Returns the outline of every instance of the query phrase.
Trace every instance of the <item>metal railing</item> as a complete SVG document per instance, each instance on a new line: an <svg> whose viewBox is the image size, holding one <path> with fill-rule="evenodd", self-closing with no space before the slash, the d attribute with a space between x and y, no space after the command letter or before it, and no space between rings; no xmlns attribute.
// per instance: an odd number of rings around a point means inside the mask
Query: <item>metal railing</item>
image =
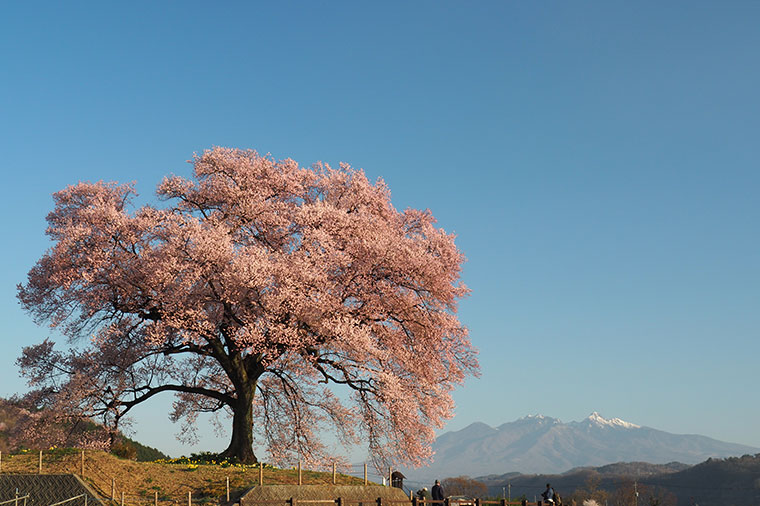
<svg viewBox="0 0 760 506"><path fill-rule="evenodd" d="M87 505L88 494L80 494L80 495L66 499L62 501L49 505L50 506L59 506L70 502L80 498L84 497L84 506L88 506Z"/></svg>
<svg viewBox="0 0 760 506"><path fill-rule="evenodd" d="M8 500L0 502L0 506L2 506L6 504L14 503L18 506L18 502L23 499L24 503L24 506L26 506L27 500L31 496L28 494L24 496L17 496L13 499Z"/></svg>

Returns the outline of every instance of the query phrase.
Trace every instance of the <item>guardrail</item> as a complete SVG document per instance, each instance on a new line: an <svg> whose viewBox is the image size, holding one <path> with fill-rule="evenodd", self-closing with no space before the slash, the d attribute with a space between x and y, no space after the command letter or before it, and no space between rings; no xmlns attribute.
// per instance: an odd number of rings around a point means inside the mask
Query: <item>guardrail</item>
<svg viewBox="0 0 760 506"><path fill-rule="evenodd" d="M8 500L0 502L0 506L2 506L6 504L15 503L16 506L18 506L18 504L19 500L23 499L24 501L24 506L26 506L27 499L29 499L29 494L20 497L18 496L13 499Z"/></svg>
<svg viewBox="0 0 760 506"><path fill-rule="evenodd" d="M60 506L62 505L83 497L84 499L84 506L87 506L87 501L88 495L86 494L80 494L80 495L69 498L62 501L60 501L50 505L48 506Z"/></svg>

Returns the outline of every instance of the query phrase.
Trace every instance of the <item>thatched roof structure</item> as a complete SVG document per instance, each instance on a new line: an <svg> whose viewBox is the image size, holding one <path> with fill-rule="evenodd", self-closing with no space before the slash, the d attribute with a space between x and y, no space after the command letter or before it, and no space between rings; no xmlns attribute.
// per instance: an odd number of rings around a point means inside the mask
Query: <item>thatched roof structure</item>
<svg viewBox="0 0 760 506"><path fill-rule="evenodd" d="M377 504L378 497L384 505L393 506L407 506L410 502L409 497L399 488L375 485L360 486L342 485L264 485L253 488L241 497L243 506L254 506L258 503L275 503L280 502L284 504L292 498L297 501L311 502L310 506L329 506L328 502L341 498L344 505L353 504ZM312 504L318 501L326 501L322 504Z"/></svg>

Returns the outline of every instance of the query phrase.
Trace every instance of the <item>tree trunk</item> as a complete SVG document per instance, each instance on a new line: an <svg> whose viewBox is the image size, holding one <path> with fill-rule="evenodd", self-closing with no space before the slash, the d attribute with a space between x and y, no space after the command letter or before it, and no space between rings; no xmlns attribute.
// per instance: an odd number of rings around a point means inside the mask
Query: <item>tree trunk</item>
<svg viewBox="0 0 760 506"><path fill-rule="evenodd" d="M233 422L231 442L228 447L220 456L232 459L237 459L240 463L247 464L257 463L258 461L253 451L253 439L252 435L253 415L253 408L252 403L254 390L253 388L246 392L238 391L238 402L232 407L233 411Z"/></svg>

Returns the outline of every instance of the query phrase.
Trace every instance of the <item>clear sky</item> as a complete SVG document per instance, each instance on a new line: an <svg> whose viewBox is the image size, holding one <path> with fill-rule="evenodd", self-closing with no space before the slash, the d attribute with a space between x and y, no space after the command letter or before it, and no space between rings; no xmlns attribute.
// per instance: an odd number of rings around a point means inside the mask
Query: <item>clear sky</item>
<svg viewBox="0 0 760 506"><path fill-rule="evenodd" d="M152 201L156 184L168 173L189 175L192 154L217 145L253 149L304 164L344 161L388 182L396 208L429 208L469 258L462 276L473 291L459 311L480 354L483 375L456 391L457 411L445 430L456 430L478 420L495 426L535 412L571 422L594 412L675 433L694 433L759 447L760 224L760 2L627 2L606 0L597 2L444 2L5 2L0 9L0 125L3 243L0 253L0 397L25 389L14 362L22 347L50 335L19 308L14 289L47 247L44 216L52 209L51 193L81 180L136 181L143 202ZM135 427L137 439L174 455L223 450L227 441L207 437L196 447L180 446L166 417L172 398L166 395L139 409Z"/></svg>

